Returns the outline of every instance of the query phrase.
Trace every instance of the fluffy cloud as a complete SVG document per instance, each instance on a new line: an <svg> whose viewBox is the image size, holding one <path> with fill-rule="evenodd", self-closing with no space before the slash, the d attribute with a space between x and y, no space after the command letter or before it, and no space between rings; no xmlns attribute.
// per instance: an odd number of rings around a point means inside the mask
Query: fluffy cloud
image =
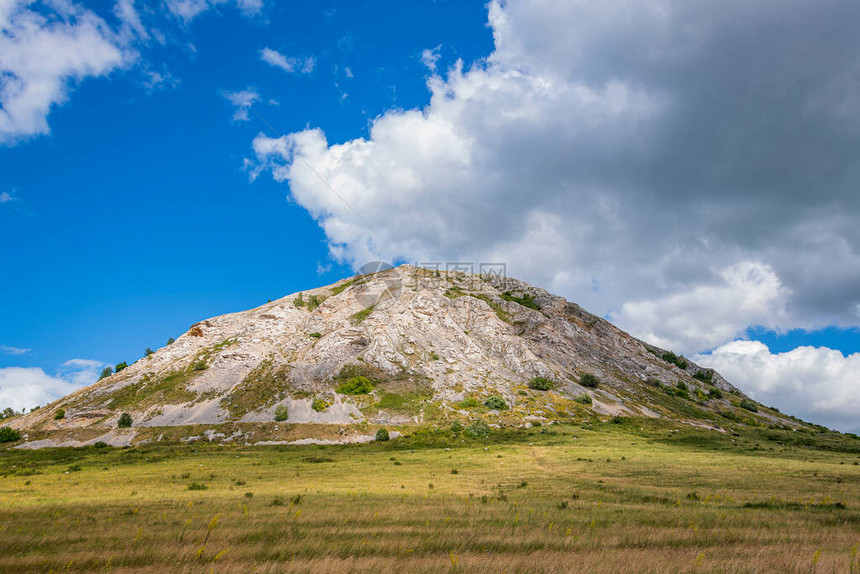
<svg viewBox="0 0 860 574"><path fill-rule="evenodd" d="M825 348L799 347L788 352L773 354L762 342L738 340L721 346L710 354L697 356L696 360L719 371L759 401L774 406L805 419L833 426L845 432L860 432L860 422L857 417L860 407L860 352L845 357L840 351Z"/></svg>
<svg viewBox="0 0 860 574"><path fill-rule="evenodd" d="M254 102L259 101L261 95L249 87L248 89L236 92L222 92L222 96L228 100L233 105L235 109L232 119L235 121L249 121L248 113Z"/></svg>
<svg viewBox="0 0 860 574"><path fill-rule="evenodd" d="M437 63L441 56L440 49L441 51L441 45L437 45L435 48L422 50L421 59L422 64L432 72L437 71Z"/></svg>
<svg viewBox="0 0 860 574"><path fill-rule="evenodd" d="M312 72L316 65L316 59L313 57L302 58L288 57L275 50L265 47L260 52L260 59L272 66L279 68L289 73L297 73L308 74Z"/></svg>
<svg viewBox="0 0 860 574"><path fill-rule="evenodd" d="M82 387L93 383L98 379L100 369L106 364L98 361L79 359L73 359L64 363L59 373L53 377L40 368L32 368L12 367L0 368L0 409L10 407L17 411L32 408L37 405L45 405Z"/></svg>
<svg viewBox="0 0 860 574"><path fill-rule="evenodd" d="M611 318L623 328L636 333L651 342L664 348L690 353L713 348L742 334L751 325L774 328L785 320L785 303L790 294L769 266L753 262L743 262L721 270L717 281L709 277L710 281L698 286L650 300L625 302L618 314L613 314Z"/></svg>
<svg viewBox="0 0 860 574"><path fill-rule="evenodd" d="M31 8L30 2L12 0L0 3L0 144L7 144L30 136L49 133L47 118L52 107L65 102L71 85L88 77L103 76L128 62L134 55L124 49L121 38L109 28L103 20L90 10L65 1L50 3L39 10Z"/></svg>
<svg viewBox="0 0 860 574"><path fill-rule="evenodd" d="M204 12L212 8L230 4L229 0L165 0L165 3L172 14L186 22L189 22ZM242 14L249 17L256 16L260 14L263 7L263 0L236 0L235 4Z"/></svg>
<svg viewBox="0 0 860 574"><path fill-rule="evenodd" d="M860 5L837 2L819 4L666 2L636 5L618 1L598 4L513 0L488 4L496 49L483 61L458 65L428 79L430 102L422 109L388 111L374 120L368 137L330 144L320 129L254 139L254 177L265 171L289 185L292 199L309 211L326 233L333 257L356 266L373 259L412 261L506 261L509 272L563 294L599 314L610 314L638 334L688 351L715 348L755 324L781 329L860 324L860 231L850 214L858 212L860 125L856 95L860 90L860 38L849 25L860 13Z"/></svg>
<svg viewBox="0 0 860 574"><path fill-rule="evenodd" d="M26 348L21 348L4 345L0 345L0 352L9 355L20 355L28 353L32 349Z"/></svg>
<svg viewBox="0 0 860 574"><path fill-rule="evenodd" d="M10 192L3 191L5 192L0 193L0 203L5 203L10 202L15 200L16 198L9 193Z"/></svg>

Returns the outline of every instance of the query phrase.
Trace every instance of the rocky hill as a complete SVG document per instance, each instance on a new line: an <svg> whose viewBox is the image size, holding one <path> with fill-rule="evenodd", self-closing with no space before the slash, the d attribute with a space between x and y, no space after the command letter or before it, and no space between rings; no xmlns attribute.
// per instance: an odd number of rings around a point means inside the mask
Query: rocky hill
<svg viewBox="0 0 860 574"><path fill-rule="evenodd" d="M10 423L26 432L31 440L65 431L90 431L74 435L94 438L115 428L122 413L131 414L132 429L120 432L128 439L144 429L191 425L216 426L282 422L351 425L465 424L478 418L497 426L606 419L615 416L659 417L718 430L739 424L793 427L804 423L752 402L717 373L667 351L646 344L562 298L512 278L440 272L406 265L294 294L253 309L200 321L169 345L97 383ZM60 408L66 417L54 419Z"/></svg>

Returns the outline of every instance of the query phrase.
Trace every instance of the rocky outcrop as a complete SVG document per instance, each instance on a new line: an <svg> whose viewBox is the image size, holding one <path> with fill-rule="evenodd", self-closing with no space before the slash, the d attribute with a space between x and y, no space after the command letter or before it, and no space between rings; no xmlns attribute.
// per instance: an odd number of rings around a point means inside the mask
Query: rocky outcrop
<svg viewBox="0 0 860 574"><path fill-rule="evenodd" d="M172 343L109 377L13 422L20 428L48 430L78 427L114 428L120 413L129 411L136 427L273 421L277 407L287 406L289 423L359 423L404 424L489 415L496 424L521 424L527 420L547 420L618 414L681 417L674 406L679 400L708 414L736 410L726 394L740 399L741 393L716 373L700 368L689 360L666 361L665 351L646 344L562 298L515 279L454 273L439 273L412 266L401 267L294 294L253 309L200 321ZM374 387L369 394L352 395L337 391L340 384L364 376ZM502 413L473 407L492 395L501 396L510 408ZM550 381L551 391L528 388L535 377ZM598 389L578 384L585 373L598 377ZM57 407L65 409L66 419L55 421L51 415ZM676 391L680 383L687 393Z"/></svg>

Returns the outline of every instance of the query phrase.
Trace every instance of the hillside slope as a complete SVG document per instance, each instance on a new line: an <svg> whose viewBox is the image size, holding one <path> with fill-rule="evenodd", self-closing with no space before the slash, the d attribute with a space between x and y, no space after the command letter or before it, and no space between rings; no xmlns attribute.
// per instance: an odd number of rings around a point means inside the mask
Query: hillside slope
<svg viewBox="0 0 860 574"><path fill-rule="evenodd" d="M798 426L801 422L759 405L757 413L739 406L746 397L718 374L645 343L562 298L515 279L431 271L407 265L294 294L247 311L215 317L196 324L174 342L113 375L37 411L9 423L22 430L113 429L121 413L130 412L135 428L273 422L277 407L287 406L287 423L353 424L366 423L388 425L483 420L501 426L575 419L599 419L617 415L659 417L719 429L730 424ZM501 397L508 408L499 410L482 404L491 396ZM594 375L599 382L596 388L583 385L583 375ZM66 418L55 421L53 413L64 408ZM372 391L366 394L347 394L349 388ZM532 386L551 385L551 391L528 388Z"/></svg>

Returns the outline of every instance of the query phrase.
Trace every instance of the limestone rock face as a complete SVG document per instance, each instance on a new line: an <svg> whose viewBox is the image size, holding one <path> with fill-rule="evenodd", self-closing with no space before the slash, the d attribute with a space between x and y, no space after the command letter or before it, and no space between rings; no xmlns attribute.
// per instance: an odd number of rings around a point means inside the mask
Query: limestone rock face
<svg viewBox="0 0 860 574"><path fill-rule="evenodd" d="M710 414L732 409L742 394L718 374L681 360L671 363L663 358L665 351L646 344L562 298L515 279L454 273L439 273L407 265L294 294L253 309L200 321L172 343L122 370L47 407L16 420L16 427L47 430L65 428L114 428L121 412L131 413L136 427L273 421L276 407L287 406L289 423L357 423L406 424L486 415L487 409L479 406L492 394L503 398L509 409L493 414L499 425L614 414L682 418L675 405L688 404ZM370 394L352 395L338 392L338 385L363 376L374 385ZM530 389L527 383L537 376L552 382L550 391ZM598 377L598 388L586 388L578 383L584 373ZM56 408L65 408L66 418L56 422L51 415ZM687 387L687 398L676 391L680 382Z"/></svg>

